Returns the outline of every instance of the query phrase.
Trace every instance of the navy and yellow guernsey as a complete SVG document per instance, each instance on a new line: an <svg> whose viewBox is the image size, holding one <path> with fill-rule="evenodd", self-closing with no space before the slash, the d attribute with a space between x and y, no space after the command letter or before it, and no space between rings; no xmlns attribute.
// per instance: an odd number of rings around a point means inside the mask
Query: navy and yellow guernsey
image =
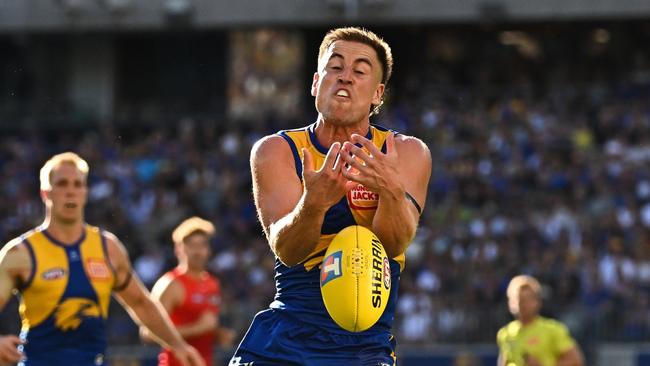
<svg viewBox="0 0 650 366"><path fill-rule="evenodd" d="M320 240L315 248L302 263L288 268L276 258L275 275L277 293L270 307L279 310L299 320L327 330L332 333L349 333L341 328L329 317L321 296L319 284L320 266L329 243L338 232L351 225L359 225L372 228L372 223L377 207L379 198L378 194L358 185L327 211L321 230ZM303 128L278 132L288 143L293 153L297 176L302 180L302 148L309 150L314 160L314 169L319 169L324 162L328 149L319 143L314 132L315 124ZM405 255L401 255L390 260L392 286L387 307L377 323L364 333L390 332L394 316L400 272L404 265ZM385 153L385 140L388 135L395 132L379 126L371 125L366 136L371 142Z"/></svg>
<svg viewBox="0 0 650 366"><path fill-rule="evenodd" d="M19 309L22 321L21 339L27 340L23 350L26 358L20 365L30 366L51 365L103 365L106 342L105 321L107 317L111 293L114 283L115 275L108 259L105 240L100 229L85 224L81 237L74 243L66 244L59 242L46 231L38 228L24 235L23 240L30 254L32 262L32 269L29 280L20 289L20 305Z"/></svg>

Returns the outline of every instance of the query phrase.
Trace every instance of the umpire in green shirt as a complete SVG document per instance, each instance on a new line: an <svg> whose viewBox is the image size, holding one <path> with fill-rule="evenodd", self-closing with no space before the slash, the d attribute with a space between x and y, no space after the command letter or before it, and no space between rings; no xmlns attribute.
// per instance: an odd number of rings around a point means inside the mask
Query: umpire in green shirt
<svg viewBox="0 0 650 366"><path fill-rule="evenodd" d="M507 290L508 303L510 311L516 319L499 330L497 337L499 352L498 366L583 366L584 363L582 353L579 346L571 336L566 326L556 320L545 318L539 315L541 304L541 285L535 278L525 275L520 275L513 278L509 284Z"/></svg>

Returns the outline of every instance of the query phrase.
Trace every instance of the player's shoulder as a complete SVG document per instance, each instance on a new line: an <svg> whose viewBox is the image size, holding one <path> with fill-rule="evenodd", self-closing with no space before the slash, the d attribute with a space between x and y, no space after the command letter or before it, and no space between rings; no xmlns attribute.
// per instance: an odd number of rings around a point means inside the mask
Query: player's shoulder
<svg viewBox="0 0 650 366"><path fill-rule="evenodd" d="M106 230L102 230L98 229L102 237L107 246L109 253L116 250L123 251L121 250L126 250L123 244L116 235L111 232Z"/></svg>
<svg viewBox="0 0 650 366"><path fill-rule="evenodd" d="M505 343L506 343L507 339L510 338L509 334L510 334L508 326L510 325L508 324L499 329L496 334L496 337L497 345L501 345Z"/></svg>
<svg viewBox="0 0 650 366"><path fill-rule="evenodd" d="M268 135L258 140L251 149L250 161L252 169L258 169L262 167L265 167L276 172L283 167L289 171L293 171L294 167L293 164L294 160L292 148L290 144L285 137L277 134Z"/></svg>
<svg viewBox="0 0 650 366"><path fill-rule="evenodd" d="M173 293L184 291L184 286L182 282L179 278L180 276L177 272L172 270L165 273L157 280L152 289L152 293L156 294L160 294L168 292L175 292Z"/></svg>
<svg viewBox="0 0 650 366"><path fill-rule="evenodd" d="M129 262L129 255L126 247L116 235L109 231L105 230L101 230L101 234L104 242L106 246L106 251L109 258L113 266L117 268L121 264Z"/></svg>
<svg viewBox="0 0 650 366"><path fill-rule="evenodd" d="M410 135L400 134L395 134L395 145L398 150L402 153L412 154L416 154L420 155L424 157L430 157L430 151L426 143L425 143L420 139L414 136Z"/></svg>
<svg viewBox="0 0 650 366"><path fill-rule="evenodd" d="M286 141L285 138L278 134L272 134L263 137L256 141L253 146L251 150L251 159L257 159L271 155L275 155L281 153L289 153L289 146Z"/></svg>
<svg viewBox="0 0 650 366"><path fill-rule="evenodd" d="M26 237L25 234L14 238L9 241L4 245L0 251L0 255L3 260L14 260L21 257L30 255L29 254L27 246L25 242Z"/></svg>
<svg viewBox="0 0 650 366"><path fill-rule="evenodd" d="M567 330L567 329L566 325L561 322L557 320L552 318L542 317L540 316L537 322L539 322L538 323L540 327L550 331L563 331Z"/></svg>
<svg viewBox="0 0 650 366"><path fill-rule="evenodd" d="M33 249L29 248L26 240L33 232L33 230L12 239L5 244L0 251L0 266L5 269L17 270L30 270L32 267L32 262L33 258L31 253Z"/></svg>
<svg viewBox="0 0 650 366"><path fill-rule="evenodd" d="M499 335L505 335L509 333L517 332L521 327L521 323L517 320L513 320L511 321L500 328L497 333Z"/></svg>

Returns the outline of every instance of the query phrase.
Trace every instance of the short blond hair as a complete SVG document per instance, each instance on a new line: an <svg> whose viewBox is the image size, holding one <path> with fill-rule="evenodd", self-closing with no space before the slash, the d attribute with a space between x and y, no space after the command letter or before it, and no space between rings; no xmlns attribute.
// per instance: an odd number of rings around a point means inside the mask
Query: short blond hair
<svg viewBox="0 0 650 366"><path fill-rule="evenodd" d="M196 233L202 233L210 237L214 236L215 232L216 232L215 227L212 223L199 217L195 216L184 221L173 231L172 235L172 239L175 244L182 244L190 236Z"/></svg>
<svg viewBox="0 0 650 366"><path fill-rule="evenodd" d="M51 174L53 170L63 164L69 164L74 165L86 178L89 171L89 166L87 162L77 154L73 152L65 152L53 156L46 162L40 170L39 176L40 182L40 189L44 191L48 191L52 189L51 182Z"/></svg>
<svg viewBox="0 0 650 366"><path fill-rule="evenodd" d="M327 53L330 46L337 41L346 41L362 43L374 49L381 64L382 70L381 84L386 86L392 74L393 66L393 58L391 49L387 42L373 32L364 28L356 27L344 27L330 30L325 36L320 44L318 58L318 67L320 72L322 58ZM379 104L370 106L370 116L378 114L384 102L384 97L382 94L382 99Z"/></svg>
<svg viewBox="0 0 650 366"><path fill-rule="evenodd" d="M541 285L539 281L533 277L528 275L518 275L513 278L510 282L507 289L507 297L512 298L517 297L522 288L526 287L530 289L540 298L542 294L542 289Z"/></svg>

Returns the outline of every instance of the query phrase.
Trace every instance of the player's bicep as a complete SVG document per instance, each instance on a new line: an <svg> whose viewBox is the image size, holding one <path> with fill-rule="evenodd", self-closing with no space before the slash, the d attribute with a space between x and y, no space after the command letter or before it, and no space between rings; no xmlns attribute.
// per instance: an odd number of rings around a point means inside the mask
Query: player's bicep
<svg viewBox="0 0 650 366"><path fill-rule="evenodd" d="M302 193L302 184L297 174L293 156L287 143L281 136L273 135L264 138L256 143L252 149L250 162L253 185L253 193L258 214L267 235L270 226L293 210L299 200Z"/></svg>
<svg viewBox="0 0 650 366"><path fill-rule="evenodd" d="M31 270L31 261L26 248L19 241L13 241L6 244L0 251L0 309L2 309L10 299L12 292L18 285L21 279L25 280Z"/></svg>
<svg viewBox="0 0 650 366"><path fill-rule="evenodd" d="M2 257L0 260L0 309L4 307L11 297L12 291L15 287L15 283L14 280L10 274L8 261L9 260L3 250Z"/></svg>
<svg viewBox="0 0 650 366"><path fill-rule="evenodd" d="M156 283L152 289L151 294L152 294L152 298L158 300L163 306L168 313L169 313L180 304L185 295L182 287L178 281L168 276L162 276Z"/></svg>
<svg viewBox="0 0 650 366"><path fill-rule="evenodd" d="M109 232L104 232L103 234L105 238L108 258L111 266L114 270L115 277L114 282L113 291L120 292L127 288L133 276L132 268L127 250L115 235Z"/></svg>
<svg viewBox="0 0 650 366"><path fill-rule="evenodd" d="M122 302L132 307L143 301L149 295L148 291L133 271L127 250L121 242L111 233L105 232L109 260L115 271L115 281L113 293L116 298Z"/></svg>
<svg viewBox="0 0 650 366"><path fill-rule="evenodd" d="M416 138L408 136L400 136L396 138L396 148L399 154L400 168L400 181L406 191L416 202L420 209L423 209L426 202L427 189L431 173L432 165L431 155L429 149L423 142ZM416 211L417 206L413 205Z"/></svg>

